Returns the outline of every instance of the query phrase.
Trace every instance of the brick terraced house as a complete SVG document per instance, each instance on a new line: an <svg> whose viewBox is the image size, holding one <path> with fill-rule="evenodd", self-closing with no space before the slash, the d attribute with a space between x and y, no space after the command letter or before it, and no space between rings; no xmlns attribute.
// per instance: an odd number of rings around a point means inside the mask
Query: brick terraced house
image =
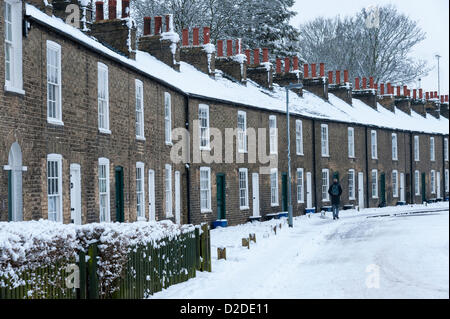
<svg viewBox="0 0 450 319"><path fill-rule="evenodd" d="M120 222L170 219L178 223L216 223L239 224L254 219L266 219L287 211L288 180L286 94L284 86L291 83L302 83L304 88L290 91L290 131L292 199L294 216L325 209L331 204L327 191L333 176L338 176L344 189L342 202L345 207L373 207L449 199L448 131L448 96L438 97L438 93L374 83L373 78L350 81L348 71L325 72L324 64L304 64L301 71L298 58L277 59L274 67L270 62L268 49L244 50L241 41L219 40L215 45L210 42L208 28L183 31L181 38L173 31L172 16L145 18L143 35L138 38L135 23L129 16L129 1L123 1L121 10L110 0L106 19L103 2L68 0L1 0L0 31L3 37L0 59L0 77L5 82L0 94L0 221L17 221L43 218L65 223Z"/></svg>

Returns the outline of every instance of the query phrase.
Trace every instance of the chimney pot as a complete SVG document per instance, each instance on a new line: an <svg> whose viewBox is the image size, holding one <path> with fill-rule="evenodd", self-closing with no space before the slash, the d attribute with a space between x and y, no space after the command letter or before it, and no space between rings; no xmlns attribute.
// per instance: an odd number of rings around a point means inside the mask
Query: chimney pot
<svg viewBox="0 0 450 319"><path fill-rule="evenodd" d="M269 49L267 48L263 48L263 62L265 63L269 62Z"/></svg>
<svg viewBox="0 0 450 319"><path fill-rule="evenodd" d="M337 70L336 73L336 84L340 85L341 81L341 71ZM345 74L344 72L344 76L345 78ZM331 81L330 83L332 83Z"/></svg>
<svg viewBox="0 0 450 319"><path fill-rule="evenodd" d="M437 99L438 99L438 93L436 90L434 93L434 98Z"/></svg>
<svg viewBox="0 0 450 319"><path fill-rule="evenodd" d="M441 95L441 103L444 103L445 98L443 97L445 96Z"/></svg>
<svg viewBox="0 0 450 319"><path fill-rule="evenodd" d="M117 15L117 1L115 0L108 0L108 18L109 20L113 20L116 19Z"/></svg>
<svg viewBox="0 0 450 319"><path fill-rule="evenodd" d="M403 92L404 96L408 96L408 89L406 85L404 86L403 87Z"/></svg>
<svg viewBox="0 0 450 319"><path fill-rule="evenodd" d="M344 70L344 83L348 83L349 81L349 72L348 70Z"/></svg>
<svg viewBox="0 0 450 319"><path fill-rule="evenodd" d="M281 74L282 72L282 62L281 58L277 58L276 61L276 72L277 74Z"/></svg>
<svg viewBox="0 0 450 319"><path fill-rule="evenodd" d="M368 78L364 77L362 79L362 88L365 89L367 88L367 79Z"/></svg>
<svg viewBox="0 0 450 319"><path fill-rule="evenodd" d="M199 38L199 30L201 30L197 27L195 28L193 28L193 46L198 46L200 45Z"/></svg>
<svg viewBox="0 0 450 319"><path fill-rule="evenodd" d="M426 92L425 97L426 95L426 100L429 100L429 92Z"/></svg>
<svg viewBox="0 0 450 319"><path fill-rule="evenodd" d="M99 21L104 20L104 5L103 1L98 1L95 3L96 7L96 21Z"/></svg>
<svg viewBox="0 0 450 319"><path fill-rule="evenodd" d="M329 71L328 74L328 78L329 84L333 84L333 71Z"/></svg>
<svg viewBox="0 0 450 319"><path fill-rule="evenodd" d="M401 94L401 87L399 86L397 86L397 96L400 96Z"/></svg>
<svg viewBox="0 0 450 319"><path fill-rule="evenodd" d="M299 69L299 60L298 56L294 56L293 59L293 69L294 71L298 71Z"/></svg>
<svg viewBox="0 0 450 319"><path fill-rule="evenodd" d="M203 33L204 43L205 45L210 43L210 28L208 27L204 27L203 29Z"/></svg>
<svg viewBox="0 0 450 319"><path fill-rule="evenodd" d="M254 49L254 64L256 65L260 65L260 49Z"/></svg>
<svg viewBox="0 0 450 319"><path fill-rule="evenodd" d="M391 93L392 87L390 81L388 84L387 82L387 94L393 94Z"/></svg>
<svg viewBox="0 0 450 319"><path fill-rule="evenodd" d="M227 40L227 56L230 57L233 55L233 41L231 40Z"/></svg>
<svg viewBox="0 0 450 319"><path fill-rule="evenodd" d="M324 63L320 63L320 77L324 77L325 76L325 72Z"/></svg>
<svg viewBox="0 0 450 319"><path fill-rule="evenodd" d="M236 42L236 55L238 55L242 53L241 43L241 39L237 39Z"/></svg>
<svg viewBox="0 0 450 319"><path fill-rule="evenodd" d="M419 89L419 99L423 99L423 89Z"/></svg>
<svg viewBox="0 0 450 319"><path fill-rule="evenodd" d="M356 90L360 90L360 79L359 78L355 78L355 88Z"/></svg>
<svg viewBox="0 0 450 319"><path fill-rule="evenodd" d="M445 95L445 102L449 102L449 96L447 95Z"/></svg>
<svg viewBox="0 0 450 319"><path fill-rule="evenodd" d="M187 29L183 29L182 32L182 46L184 47L189 46L189 30Z"/></svg>
<svg viewBox="0 0 450 319"><path fill-rule="evenodd" d="M384 95L385 87L384 83L381 83L380 86L380 95L384 96L382 95Z"/></svg>
<svg viewBox="0 0 450 319"><path fill-rule="evenodd" d="M129 10L130 12L129 6L130 8L130 4L129 0L122 0L122 18L125 18L129 16Z"/></svg>
<svg viewBox="0 0 450 319"><path fill-rule="evenodd" d="M151 33L151 17L144 17L144 35L150 35Z"/></svg>
<svg viewBox="0 0 450 319"><path fill-rule="evenodd" d="M217 49L218 57L223 57L224 55L224 44L223 40L218 40L217 43Z"/></svg>
<svg viewBox="0 0 450 319"><path fill-rule="evenodd" d="M245 50L246 59L247 61L247 65L250 65L251 63L251 50L247 49L248 50Z"/></svg>
<svg viewBox="0 0 450 319"><path fill-rule="evenodd" d="M308 64L304 64L304 76L305 80L307 78L309 78L309 66Z"/></svg>
<svg viewBox="0 0 450 319"><path fill-rule="evenodd" d="M165 15L166 33L167 32L171 31L170 29L171 17L170 15Z"/></svg>
<svg viewBox="0 0 450 319"><path fill-rule="evenodd" d="M311 64L311 71L312 75L311 73L312 78L316 78L317 77L316 70L316 64Z"/></svg>
<svg viewBox="0 0 450 319"><path fill-rule="evenodd" d="M284 59L285 65L285 73L289 73L290 71L290 59L291 58L287 57Z"/></svg>
<svg viewBox="0 0 450 319"><path fill-rule="evenodd" d="M417 98L417 89L413 89L413 99L416 100Z"/></svg>
<svg viewBox="0 0 450 319"><path fill-rule="evenodd" d="M374 89L375 88L374 83L374 78L372 77L369 78L369 83L370 89Z"/></svg>
<svg viewBox="0 0 450 319"><path fill-rule="evenodd" d="M153 19L155 19L155 31L154 29L155 35L159 35L160 34L162 30L161 31L162 27L162 18L161 16L157 16Z"/></svg>

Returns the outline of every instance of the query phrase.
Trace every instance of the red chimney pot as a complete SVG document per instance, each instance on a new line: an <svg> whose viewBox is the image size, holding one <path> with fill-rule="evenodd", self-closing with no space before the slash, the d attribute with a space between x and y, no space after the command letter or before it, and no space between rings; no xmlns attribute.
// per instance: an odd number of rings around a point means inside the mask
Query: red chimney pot
<svg viewBox="0 0 450 319"><path fill-rule="evenodd" d="M193 46L199 46L200 44L199 36L200 32L200 30L197 26L196 28L193 28Z"/></svg>
<svg viewBox="0 0 450 319"><path fill-rule="evenodd" d="M355 88L356 90L360 90L360 79L359 78L355 78Z"/></svg>
<svg viewBox="0 0 450 319"><path fill-rule="evenodd" d="M419 99L423 99L423 89L419 89Z"/></svg>
<svg viewBox="0 0 450 319"><path fill-rule="evenodd" d="M210 28L208 27L204 27L203 30L203 34L204 44L210 44Z"/></svg>
<svg viewBox="0 0 450 319"><path fill-rule="evenodd" d="M362 88L365 89L367 88L367 79L368 78L364 77L362 79Z"/></svg>
<svg viewBox="0 0 450 319"><path fill-rule="evenodd" d="M112 20L116 19L117 15L117 1L115 0L108 0L108 16L109 20Z"/></svg>
<svg viewBox="0 0 450 319"><path fill-rule="evenodd" d="M316 70L316 64L311 64L311 76L312 78L316 78L317 77Z"/></svg>
<svg viewBox="0 0 450 319"><path fill-rule="evenodd" d="M184 47L189 46L189 30L187 29L183 29L182 32L182 46Z"/></svg>
<svg viewBox="0 0 450 319"><path fill-rule="evenodd" d="M99 21L104 20L104 5L103 1L98 1L95 3L96 7L96 21Z"/></svg>
<svg viewBox="0 0 450 319"><path fill-rule="evenodd" d="M341 81L341 71L337 70L336 73L336 84L340 85ZM345 74L344 72L344 76L345 78Z"/></svg>
<svg viewBox="0 0 450 319"><path fill-rule="evenodd" d="M233 40L227 40L227 56L229 57L233 56Z"/></svg>
<svg viewBox="0 0 450 319"><path fill-rule="evenodd" d="M374 89L375 88L374 85L374 78L372 77L369 78L369 83L370 89Z"/></svg>
<svg viewBox="0 0 450 319"><path fill-rule="evenodd" d="M223 40L218 40L217 43L217 49L218 57L223 57L224 55L224 44Z"/></svg>
<svg viewBox="0 0 450 319"><path fill-rule="evenodd" d="M285 63L285 73L289 73L290 71L290 59L291 58L287 57L284 59Z"/></svg>
<svg viewBox="0 0 450 319"><path fill-rule="evenodd" d="M348 70L344 70L344 83L348 83L349 81L349 72Z"/></svg>
<svg viewBox="0 0 450 319"><path fill-rule="evenodd" d="M307 64L302 65L304 66L304 76L305 80L307 78L309 78L309 65Z"/></svg>
<svg viewBox="0 0 450 319"><path fill-rule="evenodd" d="M293 59L293 69L294 71L298 71L299 69L299 60L298 56L294 56Z"/></svg>
<svg viewBox="0 0 450 319"><path fill-rule="evenodd" d="M254 49L254 64L256 65L260 65L260 49L258 48L259 49Z"/></svg>
<svg viewBox="0 0 450 319"><path fill-rule="evenodd" d="M265 63L269 62L269 49L267 48L263 48L263 62Z"/></svg>
<svg viewBox="0 0 450 319"><path fill-rule="evenodd" d="M250 65L251 63L251 50L247 50L249 49L245 50L246 59L247 61L247 65Z"/></svg>
<svg viewBox="0 0 450 319"><path fill-rule="evenodd" d="M325 70L324 63L320 63L320 77L324 77L325 75Z"/></svg>
<svg viewBox="0 0 450 319"><path fill-rule="evenodd" d="M128 11L130 11L129 6L130 8L130 1L128 0L122 0L122 18L124 18L128 17L130 12Z"/></svg>
<svg viewBox="0 0 450 319"><path fill-rule="evenodd" d="M144 17L144 35L150 35L151 33L151 17Z"/></svg>
<svg viewBox="0 0 450 319"><path fill-rule="evenodd" d="M155 35L159 35L161 33L162 29L162 18L161 16L157 16L153 19L155 19L155 31L154 29Z"/></svg>
<svg viewBox="0 0 450 319"><path fill-rule="evenodd" d="M383 91L385 91L385 87L384 83L381 83L380 86L380 95L382 95L383 96L385 92Z"/></svg>
<svg viewBox="0 0 450 319"><path fill-rule="evenodd" d="M281 74L282 72L282 63L281 58L277 58L276 61L276 72L277 74Z"/></svg>
<svg viewBox="0 0 450 319"><path fill-rule="evenodd" d="M329 71L328 74L328 80L329 84L333 84L333 71Z"/></svg>

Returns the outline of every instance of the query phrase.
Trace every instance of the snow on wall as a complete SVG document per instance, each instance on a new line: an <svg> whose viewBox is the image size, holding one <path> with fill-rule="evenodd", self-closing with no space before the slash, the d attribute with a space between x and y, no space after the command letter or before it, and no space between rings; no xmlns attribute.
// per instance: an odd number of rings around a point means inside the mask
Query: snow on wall
<svg viewBox="0 0 450 319"><path fill-rule="evenodd" d="M136 51L136 60L129 59L109 49L94 39L56 17L50 17L30 4L26 4L26 14L41 22L81 41L86 45L95 49L130 66L138 69L150 76L157 78L179 89L187 94L192 94L210 98L225 100L231 102L285 113L286 104L285 89L275 84L273 91L268 91L249 80L246 86L231 81L222 77L217 77L215 80L185 62L180 62L180 72L178 72L149 54L141 51ZM394 114L380 105L375 110L357 99L353 99L353 107L330 93L328 102L305 90L302 98L294 93L290 94L290 108L292 113L312 118L332 120L349 123L356 123L394 129L440 134L449 134L449 120L443 117L436 119L428 115L426 119L412 111L411 117L397 109Z"/></svg>

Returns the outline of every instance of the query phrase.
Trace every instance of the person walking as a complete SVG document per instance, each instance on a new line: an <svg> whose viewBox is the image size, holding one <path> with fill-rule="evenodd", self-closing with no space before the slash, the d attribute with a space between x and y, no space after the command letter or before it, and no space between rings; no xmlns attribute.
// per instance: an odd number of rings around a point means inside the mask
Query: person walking
<svg viewBox="0 0 450 319"><path fill-rule="evenodd" d="M333 214L333 220L339 219L339 215L340 197L342 194L342 188L336 176L333 179L333 183L329 188L328 192L331 197L332 208Z"/></svg>

